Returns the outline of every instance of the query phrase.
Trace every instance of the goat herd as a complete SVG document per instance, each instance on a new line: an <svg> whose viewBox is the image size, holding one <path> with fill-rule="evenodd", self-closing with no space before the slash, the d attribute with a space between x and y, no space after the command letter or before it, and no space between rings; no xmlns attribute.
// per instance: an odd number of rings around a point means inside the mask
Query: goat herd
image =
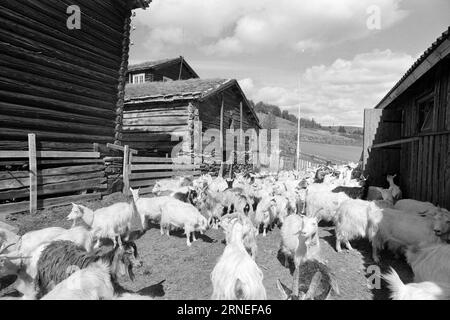
<svg viewBox="0 0 450 320"><path fill-rule="evenodd" d="M392 299L450 299L450 247L447 243L450 233L450 212L432 204L409 199L401 199L401 191L394 181L395 176L387 176L388 189L368 186L362 176L358 177L355 163L343 166L324 166L304 172L290 172L247 174L237 174L233 180L203 175L196 179L186 178L159 180L153 189L154 197L141 199L138 190L131 189L132 197L128 202L122 202L94 211L79 204L73 204L68 219L74 221L71 229L52 227L26 233L19 238L15 234L0 230L0 278L9 275L16 275L15 289L22 294L22 299L151 299L121 290L117 280L120 275L134 279L133 269L142 266L132 233L133 222L138 221L140 236L153 224L159 224L162 237L173 229L184 229L187 246L191 246L198 232L202 234L209 228L224 229L226 247L211 273L213 292L212 299L225 300L266 300L266 292L263 282L263 273L256 263L257 239L260 233L264 236L277 225L281 230L280 252L285 258L285 265L294 267L292 289L278 281L277 286L284 299L311 300L322 300L340 292L332 271L321 258L318 223L327 220L335 225L336 251L341 252L342 243L349 250L353 250L350 241L359 238L367 238L371 243L374 263L380 263L379 251L384 248L405 256L414 273L414 283L404 284L393 269L382 277L388 282ZM113 241L113 249L102 245L105 239Z"/></svg>

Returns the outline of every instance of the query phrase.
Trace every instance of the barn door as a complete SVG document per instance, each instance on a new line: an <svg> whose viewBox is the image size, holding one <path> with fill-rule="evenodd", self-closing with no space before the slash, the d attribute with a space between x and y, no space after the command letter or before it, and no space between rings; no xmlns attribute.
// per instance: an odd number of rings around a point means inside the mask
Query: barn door
<svg viewBox="0 0 450 320"><path fill-rule="evenodd" d="M387 174L400 173L400 156L401 144L381 147L376 145L401 139L402 117L402 112L397 110L377 109L366 109L364 113L364 131L363 154L363 165L365 176L370 175L372 185L383 186L387 184L385 177Z"/></svg>

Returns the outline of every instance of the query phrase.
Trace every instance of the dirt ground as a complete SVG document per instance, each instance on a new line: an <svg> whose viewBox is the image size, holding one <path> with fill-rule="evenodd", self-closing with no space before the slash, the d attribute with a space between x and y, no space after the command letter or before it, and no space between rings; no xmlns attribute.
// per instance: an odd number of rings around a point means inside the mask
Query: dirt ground
<svg viewBox="0 0 450 320"><path fill-rule="evenodd" d="M156 226L145 233L136 243L141 257L145 266L135 271L136 277L134 283L127 279L121 279L121 285L126 289L159 299L183 299L190 300L209 299L212 293L210 274L214 266L224 249L224 236L221 230L210 229L194 243L190 248L186 246L186 240L182 232L172 232L171 236L161 236L159 230ZM334 226L321 226L320 231L321 256L336 276L340 292L339 296L333 295L332 299L341 300L378 300L388 299L389 293L382 280L380 289L371 290L368 286L369 278L373 273L367 273L367 268L374 264L370 257L371 251L370 244L364 240L351 242L356 251L337 253L334 248L335 243ZM281 299L276 285L277 278L290 287L292 282L290 271L278 260L277 255L281 238L279 229L276 228L265 237L258 235L258 251L256 261L264 273L264 283L269 300ZM32 216L25 214L14 215L8 216L6 222L19 228L19 235L29 231L51 226L60 226L69 228L71 223L65 219L71 209L71 205L42 211L38 215ZM382 257L381 271L385 272L389 266L394 267L404 282L412 282L412 273L408 265L402 260L397 260L387 252L383 252ZM105 198L101 201L80 203L94 209L99 208L125 199L121 194L114 194ZM10 292L12 288L4 288L0 294Z"/></svg>

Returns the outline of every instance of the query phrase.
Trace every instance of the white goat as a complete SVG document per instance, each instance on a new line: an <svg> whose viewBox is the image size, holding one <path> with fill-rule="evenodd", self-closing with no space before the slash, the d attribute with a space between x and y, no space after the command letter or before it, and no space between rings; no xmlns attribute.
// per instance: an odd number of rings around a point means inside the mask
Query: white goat
<svg viewBox="0 0 450 320"><path fill-rule="evenodd" d="M121 236L125 234L125 240L128 240L130 233L134 214L138 215L137 210L135 210L134 199L129 203L123 202L117 203L107 207L101 208L95 211L81 205L73 204L72 210L66 219L73 220L75 224L79 219L83 219L86 224L91 228L92 235L97 241L95 247L97 249L100 245L100 240L107 237L113 241L114 247L118 244L122 246Z"/></svg>
<svg viewBox="0 0 450 320"><path fill-rule="evenodd" d="M396 300L450 300L450 284L446 283L437 283L429 281L417 283L404 284L398 275L392 267L388 274L383 275L384 280L386 280L391 291L391 299Z"/></svg>
<svg viewBox="0 0 450 320"><path fill-rule="evenodd" d="M336 251L341 253L341 243L345 244L348 250L353 250L353 249L349 241L354 239L367 237L371 238L373 235L370 231L370 214L380 209L375 202L371 202L357 199L351 199L343 202L339 207L337 211L337 215L335 232L336 236Z"/></svg>
<svg viewBox="0 0 450 320"><path fill-rule="evenodd" d="M167 235L170 235L170 227L173 226L177 228L183 228L186 235L186 242L188 246L191 246L190 237L192 233L193 237L193 241L196 241L195 234L196 231L203 233L207 228L208 223L206 218L201 215L197 208L190 204L174 199L174 201L164 203L161 208L161 220L160 227L162 236L164 233L164 229L166 229Z"/></svg>
<svg viewBox="0 0 450 320"><path fill-rule="evenodd" d="M407 260L411 267L414 273L414 282L430 281L450 284L450 245L446 244L436 244L427 246L425 245L415 246L409 247L406 253Z"/></svg>
<svg viewBox="0 0 450 320"><path fill-rule="evenodd" d="M255 227L259 230L260 225L263 224L263 236L265 237L267 233L267 229L272 225L276 217L277 213L276 214L277 208L277 204L274 198L268 198L264 198L258 203L255 214L255 223L256 223Z"/></svg>
<svg viewBox="0 0 450 320"><path fill-rule="evenodd" d="M386 178L389 184L389 189L388 189L391 193L395 202L401 199L402 197L402 192L399 187L399 186L394 183L394 178L398 175L394 174L396 175L387 175L387 178Z"/></svg>
<svg viewBox="0 0 450 320"><path fill-rule="evenodd" d="M112 300L114 296L114 289L111 281L110 268L106 263L100 261L91 265L84 269L80 269L76 271L66 279L55 286L51 291L41 298L41 300Z"/></svg>
<svg viewBox="0 0 450 320"><path fill-rule="evenodd" d="M139 189L131 190L132 194L136 205L136 207L141 219L143 229L148 229L148 221L156 222L160 222L161 216L161 209L163 205L167 202L177 200L169 196L163 196L151 198L139 198Z"/></svg>
<svg viewBox="0 0 450 320"><path fill-rule="evenodd" d="M434 216L435 212L440 209L432 204L433 203L419 201L412 199L403 199L398 201L397 201L394 206L395 209L400 210L413 214L425 215L430 217Z"/></svg>
<svg viewBox="0 0 450 320"><path fill-rule="evenodd" d="M306 196L306 215L309 217L316 217L319 223L322 220L334 223L336 218L336 212L340 204L345 201L351 199L344 192L340 192L336 193L332 192L329 185L321 186L315 185L311 185L308 189Z"/></svg>
<svg viewBox="0 0 450 320"><path fill-rule="evenodd" d="M211 278L213 286L213 290L212 299L217 300L266 300L266 291L263 284L263 273L248 253L243 243L243 238L246 233L251 232L248 225L239 218L231 227L230 235L228 239L227 244L222 255L219 259L211 274Z"/></svg>
<svg viewBox="0 0 450 320"><path fill-rule="evenodd" d="M442 242L442 239L447 237L450 232L450 228L448 222L450 220L449 215L443 212L435 216L434 221L423 217L409 214L402 211L386 208L377 211L371 215L371 222L375 227L375 234L372 240L373 258L375 262L379 262L378 250L383 248L387 242L389 248L395 252L398 249L413 245L426 244L430 244Z"/></svg>
<svg viewBox="0 0 450 320"><path fill-rule="evenodd" d="M281 230L281 238L280 251L285 255L285 266L287 267L289 262L289 258L293 259L295 270L293 277L294 277L293 292L298 292L298 278L300 265L306 261L314 259L320 260L320 244L318 232L318 223L316 218L296 215L291 215L286 218Z"/></svg>

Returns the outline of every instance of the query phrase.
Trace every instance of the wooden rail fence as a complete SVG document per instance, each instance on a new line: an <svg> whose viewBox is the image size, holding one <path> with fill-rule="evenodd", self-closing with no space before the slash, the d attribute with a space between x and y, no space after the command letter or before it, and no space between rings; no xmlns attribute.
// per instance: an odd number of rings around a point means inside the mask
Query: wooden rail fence
<svg viewBox="0 0 450 320"><path fill-rule="evenodd" d="M201 175L201 164L175 164L172 158L144 157L135 156L131 154L128 146L124 146L123 171L124 193L128 194L130 188L140 188L140 194L143 195L151 193L154 186L158 180L168 178L183 176L197 176Z"/></svg>
<svg viewBox="0 0 450 320"><path fill-rule="evenodd" d="M29 211L33 215L39 209L68 204L75 201L100 199L101 195L98 191L106 188L104 173L104 165L99 152L44 151L36 150L36 138L34 134L28 134L28 151L0 151L0 215Z"/></svg>

